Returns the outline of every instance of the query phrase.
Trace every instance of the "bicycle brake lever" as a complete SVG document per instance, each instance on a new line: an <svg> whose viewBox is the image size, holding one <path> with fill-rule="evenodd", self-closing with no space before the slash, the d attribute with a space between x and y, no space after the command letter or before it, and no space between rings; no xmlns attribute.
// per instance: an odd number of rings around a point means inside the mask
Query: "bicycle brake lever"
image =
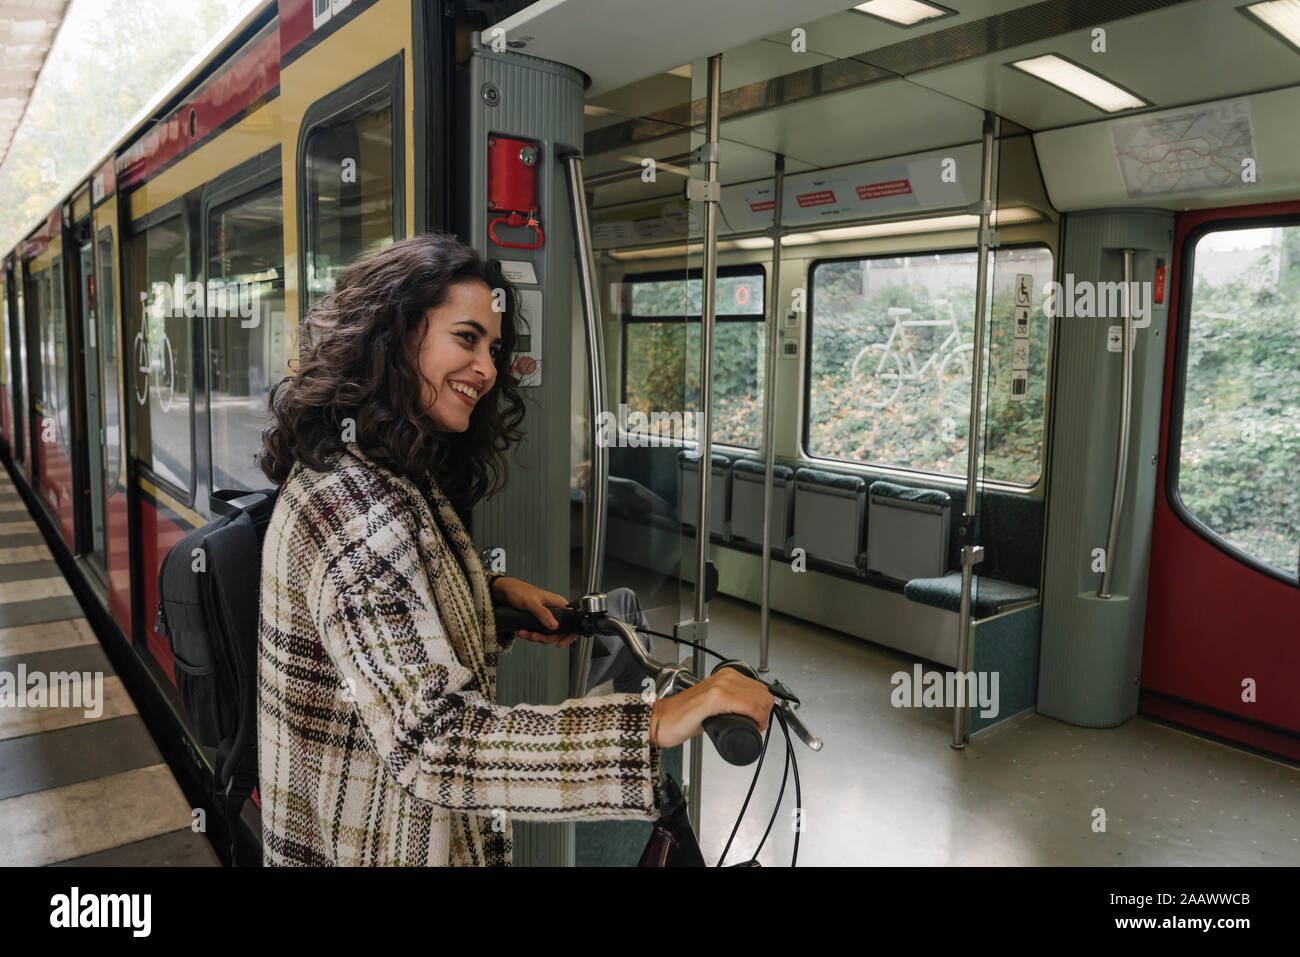
<svg viewBox="0 0 1300 957"><path fill-rule="evenodd" d="M792 708L798 708L801 704L800 699L786 686L778 679L774 679L767 683L769 688L773 693L776 696L792 703Z"/></svg>
<svg viewBox="0 0 1300 957"><path fill-rule="evenodd" d="M803 743L813 751L820 751L823 746L822 740L816 736L807 728L787 700L780 700L776 706L782 713L786 720Z"/></svg>

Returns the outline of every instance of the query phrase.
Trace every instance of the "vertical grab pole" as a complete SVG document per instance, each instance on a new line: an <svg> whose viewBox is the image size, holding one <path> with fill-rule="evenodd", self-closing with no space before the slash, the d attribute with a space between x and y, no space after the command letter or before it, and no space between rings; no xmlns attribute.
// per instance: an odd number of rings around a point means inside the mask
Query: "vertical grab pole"
<svg viewBox="0 0 1300 957"><path fill-rule="evenodd" d="M965 501L960 528L961 538L962 584L959 619L957 674L962 676L968 669L973 567L983 560L983 547L975 544L975 524L977 513L977 473L980 451L986 311L989 284L987 254L994 241L990 228L990 217L993 207L994 150L997 120L992 112L986 111L983 126L981 197L978 204L979 214L978 256L971 398L969 418L967 478ZM966 706L954 705L952 748L964 749L966 734Z"/></svg>
<svg viewBox="0 0 1300 957"><path fill-rule="evenodd" d="M605 551L605 526L607 505L608 461L607 451L599 442L600 424L607 407L602 319L596 285L594 260L580 154L569 154L565 159L580 281L579 285L586 330L589 396L589 435L591 460L584 523L589 533L585 573L585 594L600 591ZM583 636L578 643L578 667L571 677L570 697L581 697L585 694L594 642L593 636Z"/></svg>
<svg viewBox="0 0 1300 957"><path fill-rule="evenodd" d="M774 201L772 271L769 296L770 302L764 408L765 483L763 504L762 567L760 601L760 634L759 673L768 672L770 595L771 562L770 557L770 521L773 477L775 460L774 433L775 387L777 363L778 335L781 310L780 298L781 238L784 170L785 166L783 153L775 156L774 179Z"/></svg>
<svg viewBox="0 0 1300 957"><path fill-rule="evenodd" d="M1115 477L1105 555L1105 565L1102 582L1098 591L1098 598L1110 599L1115 552L1118 543L1119 525L1124 501L1129 446L1133 361L1133 331L1131 302L1134 249L1123 249L1123 301L1124 305L1123 326L1121 404Z"/></svg>
<svg viewBox="0 0 1300 957"><path fill-rule="evenodd" d="M717 150L720 128L720 77L721 55L716 54L708 58L707 88L707 138L703 154L706 158L706 179L704 185L704 234L702 291L701 370L697 432L699 455L699 495L696 522L697 552L693 631L695 640L702 645L707 642L708 623L706 593L706 576L710 539L708 512L712 446L711 438L712 364L715 319L718 172ZM702 743L699 737L691 741L688 795L688 813L696 834L700 834L700 786L702 771ZM692 669L696 675L703 676L705 663L702 650L693 650Z"/></svg>

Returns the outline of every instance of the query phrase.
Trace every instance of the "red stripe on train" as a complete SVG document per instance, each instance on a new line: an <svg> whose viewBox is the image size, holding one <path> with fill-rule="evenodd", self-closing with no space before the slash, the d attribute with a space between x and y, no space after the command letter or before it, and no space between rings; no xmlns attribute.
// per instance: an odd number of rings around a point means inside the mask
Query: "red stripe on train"
<svg viewBox="0 0 1300 957"><path fill-rule="evenodd" d="M118 156L116 163L118 189L124 191L139 185L158 173L168 164L188 151L223 124L268 95L279 83L280 41L277 28L239 55L226 62L214 77L210 78L193 98L180 106L145 137Z"/></svg>

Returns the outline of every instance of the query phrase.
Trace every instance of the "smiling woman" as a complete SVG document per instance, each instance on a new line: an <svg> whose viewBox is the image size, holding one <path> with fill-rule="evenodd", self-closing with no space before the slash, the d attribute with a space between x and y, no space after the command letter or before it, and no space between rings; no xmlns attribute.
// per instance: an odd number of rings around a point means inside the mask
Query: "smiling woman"
<svg viewBox="0 0 1300 957"><path fill-rule="evenodd" d="M488 579L459 514L505 478L503 452L516 437L523 409L509 365L515 340L515 295L495 267L453 236L430 234L402 241L354 263L307 321L309 346L300 371L271 391L274 424L265 431L261 467L281 487L263 545L258 653L259 759L265 864L510 864L511 836L498 820L656 819L659 751L700 733L703 718L726 712L748 713L764 728L774 700L765 686L726 668L681 696L651 703L632 691L544 706L496 704L497 657L511 647L514 636L497 635L492 601L532 613L551 629L564 597L510 577ZM521 631L519 636L565 647L572 638Z"/></svg>

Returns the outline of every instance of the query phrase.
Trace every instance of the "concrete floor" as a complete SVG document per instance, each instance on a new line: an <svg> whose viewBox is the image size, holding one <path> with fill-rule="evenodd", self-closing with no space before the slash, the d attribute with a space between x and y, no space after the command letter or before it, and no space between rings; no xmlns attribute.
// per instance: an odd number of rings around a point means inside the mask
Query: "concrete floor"
<svg viewBox="0 0 1300 957"><path fill-rule="evenodd" d="M798 865L1300 865L1300 769L1238 750L1137 716L1118 729L1096 730L1076 727L1030 712L975 737L963 751L950 748L951 710L893 708L890 675L911 668L914 658L776 613L771 618L770 676L779 677L802 698L802 719L826 744L820 753L794 741L803 791L804 829L800 836ZM705 744L701 845L708 863L716 863L746 795L754 770L727 765ZM673 621L690 615L690 591L682 591L679 605L676 584L631 566L611 565L605 577L606 588L627 585L639 590L652 628L671 633ZM721 597L710 603L710 646L727 655L758 663L759 610L750 604ZM778 728L751 806L727 860L732 863L749 858L766 828L781 781L782 739ZM759 861L764 866L788 866L793 845L793 779ZM658 639L657 655L667 659L672 644Z"/></svg>
<svg viewBox="0 0 1300 957"><path fill-rule="evenodd" d="M76 673L93 675L102 685L101 708L40 706L0 707L0 866L74 865L95 866L218 866L220 862L203 834L193 832L191 808L100 645L42 535L4 469L0 467L0 669L16 687L18 675Z"/></svg>

